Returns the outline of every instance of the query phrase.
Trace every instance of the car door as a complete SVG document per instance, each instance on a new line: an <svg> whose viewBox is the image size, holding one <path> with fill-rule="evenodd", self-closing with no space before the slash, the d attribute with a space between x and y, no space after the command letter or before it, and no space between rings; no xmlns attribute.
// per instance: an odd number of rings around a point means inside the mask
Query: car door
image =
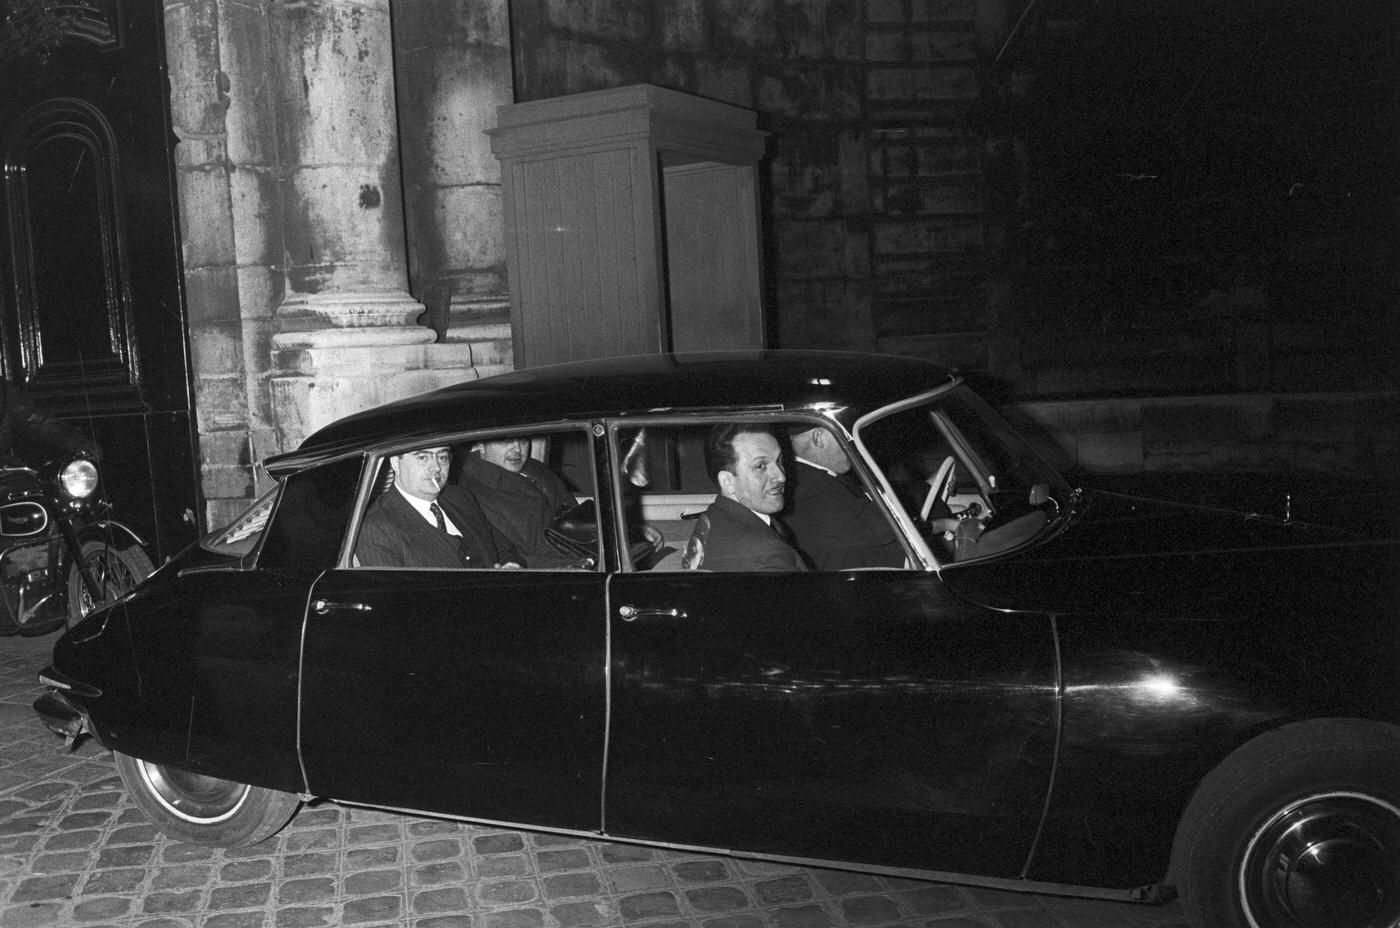
<svg viewBox="0 0 1400 928"><path fill-rule="evenodd" d="M994 613L958 598L931 570L886 569L831 572L741 573L654 569L614 575L609 602L611 712L604 828L612 836L821 860L1016 877L1027 863L1050 785L1056 734L1057 684L1053 631L1048 615ZM652 424L650 445L665 444ZM685 440L669 443L684 458ZM670 472L685 475L684 461Z"/></svg>
<svg viewBox="0 0 1400 928"><path fill-rule="evenodd" d="M336 569L320 577L312 591L303 649L301 743L308 784L313 793L341 800L507 822L586 830L597 828L602 765L604 710L603 576L592 572L513 570L402 570Z"/></svg>
<svg viewBox="0 0 1400 928"><path fill-rule="evenodd" d="M597 570L470 570L365 568L343 564L318 578L308 600L301 679L301 749L310 791L334 799L496 821L585 830L598 829L605 716L605 574Z"/></svg>

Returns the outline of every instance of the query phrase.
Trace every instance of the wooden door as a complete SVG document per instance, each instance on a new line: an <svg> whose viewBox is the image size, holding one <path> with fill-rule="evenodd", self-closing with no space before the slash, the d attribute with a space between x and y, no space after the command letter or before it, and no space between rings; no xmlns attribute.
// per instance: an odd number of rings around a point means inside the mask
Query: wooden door
<svg viewBox="0 0 1400 928"><path fill-rule="evenodd" d="M172 167L175 140L170 125L160 0L92 0L79 4L43 4L26 0L0 0L9 28L0 34L0 319L0 375L25 386L38 405L92 433L103 446L105 487L116 517L138 529L158 561L194 537L199 490L192 431L185 317ZM42 449L19 449L32 461L44 458Z"/></svg>

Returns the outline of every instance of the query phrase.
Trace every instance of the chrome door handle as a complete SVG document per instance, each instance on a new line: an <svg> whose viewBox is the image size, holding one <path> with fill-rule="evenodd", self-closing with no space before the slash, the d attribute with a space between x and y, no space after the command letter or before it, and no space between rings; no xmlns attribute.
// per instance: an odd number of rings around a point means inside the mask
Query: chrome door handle
<svg viewBox="0 0 1400 928"><path fill-rule="evenodd" d="M630 605L619 606L619 614L623 621L631 622L641 617L659 617L683 619L688 615L682 610L677 608L665 609L658 609L640 608Z"/></svg>
<svg viewBox="0 0 1400 928"><path fill-rule="evenodd" d="M347 610L367 613L372 611L372 606L366 603L351 602L347 603L329 601L324 599L317 599L312 601L311 606L312 611L320 615L324 615L337 610Z"/></svg>

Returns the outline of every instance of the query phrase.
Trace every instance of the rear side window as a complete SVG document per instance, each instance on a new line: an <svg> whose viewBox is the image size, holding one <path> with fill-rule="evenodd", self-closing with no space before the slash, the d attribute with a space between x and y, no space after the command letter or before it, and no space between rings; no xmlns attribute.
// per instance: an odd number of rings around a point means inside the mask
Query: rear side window
<svg viewBox="0 0 1400 928"><path fill-rule="evenodd" d="M294 474L287 479L267 530L264 543L258 558L259 569L322 570L335 566L354 506L362 462L360 457L337 461Z"/></svg>

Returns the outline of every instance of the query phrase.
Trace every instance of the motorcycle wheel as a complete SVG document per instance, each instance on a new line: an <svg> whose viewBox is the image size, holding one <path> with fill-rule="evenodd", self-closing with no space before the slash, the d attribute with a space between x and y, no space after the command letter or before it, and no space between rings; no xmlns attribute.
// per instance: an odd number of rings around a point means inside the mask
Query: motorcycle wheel
<svg viewBox="0 0 1400 928"><path fill-rule="evenodd" d="M67 625L71 628L89 613L100 606L112 601L131 589L154 571L154 565L144 551L137 544L126 548L118 548L103 541L91 540L82 545L82 559L91 571L102 593L102 600L95 601L89 592L76 565L70 566L68 578L68 610Z"/></svg>

